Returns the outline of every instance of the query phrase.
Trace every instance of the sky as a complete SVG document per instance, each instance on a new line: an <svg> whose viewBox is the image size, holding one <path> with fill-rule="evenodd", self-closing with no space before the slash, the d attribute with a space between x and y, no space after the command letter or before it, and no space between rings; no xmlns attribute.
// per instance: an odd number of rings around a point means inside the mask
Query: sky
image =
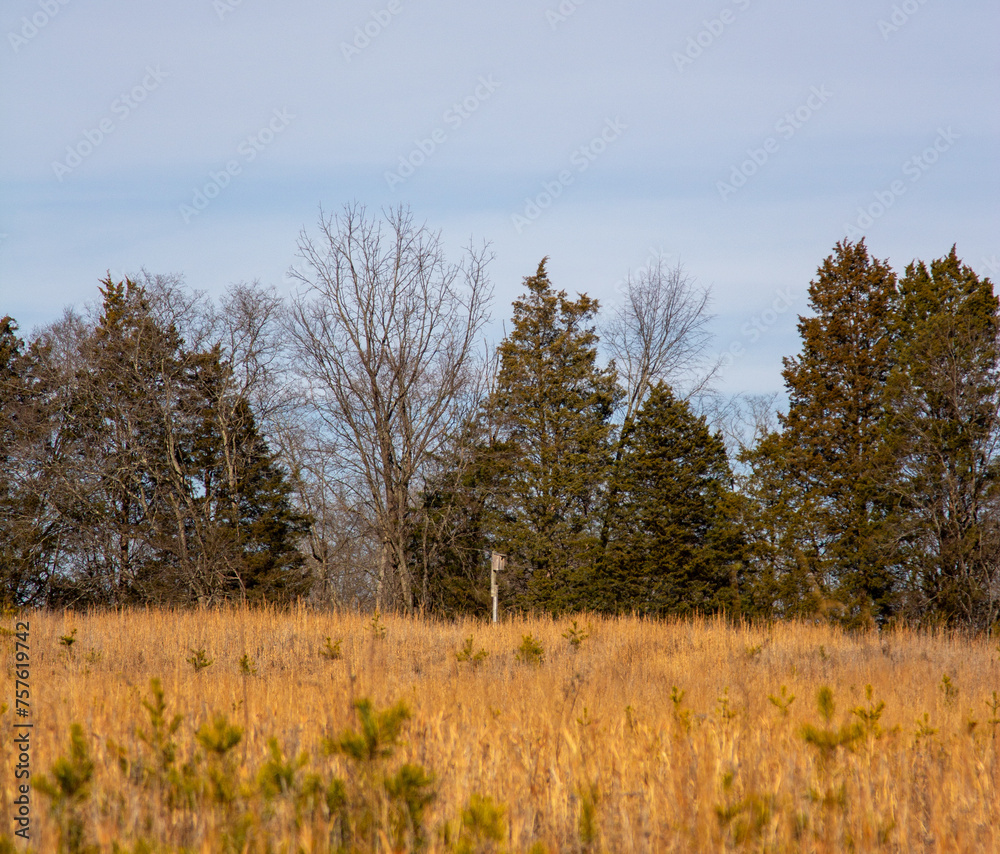
<svg viewBox="0 0 1000 854"><path fill-rule="evenodd" d="M399 0L171 0L6 0L0 13L0 313L15 317L24 334L98 298L98 280L138 272L181 274L189 287L217 295L232 283L255 280L289 294L300 233L316 234L318 216L357 201L372 213L402 205L441 236L453 259L470 240L492 244L493 336L499 339L524 282L545 255L554 287L597 297L606 311L619 299L622 280L659 254L712 293L713 353L726 356L720 391L762 393L782 390L781 357L798 353L797 316L809 313L806 288L838 240L865 237L870 252L901 272L911 260L943 257L952 247L978 273L1000 280L1000 61L997 0L842 0L832 3L773 0L463 2Z"/></svg>

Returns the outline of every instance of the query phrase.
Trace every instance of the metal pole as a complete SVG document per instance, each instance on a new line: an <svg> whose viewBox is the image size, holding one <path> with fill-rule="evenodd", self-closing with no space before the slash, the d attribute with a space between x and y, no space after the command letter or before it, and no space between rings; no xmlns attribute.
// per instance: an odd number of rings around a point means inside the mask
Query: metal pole
<svg viewBox="0 0 1000 854"><path fill-rule="evenodd" d="M497 573L502 572L505 566L506 558L504 555L494 552L491 554L491 593L493 610L492 615L492 622L497 624L498 618L498 596Z"/></svg>

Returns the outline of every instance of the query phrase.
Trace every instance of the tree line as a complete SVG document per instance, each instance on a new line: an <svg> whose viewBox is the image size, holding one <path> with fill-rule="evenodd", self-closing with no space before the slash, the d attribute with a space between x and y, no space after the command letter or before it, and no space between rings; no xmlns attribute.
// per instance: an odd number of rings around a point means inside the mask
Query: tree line
<svg viewBox="0 0 1000 854"><path fill-rule="evenodd" d="M142 275L100 283L99 302L21 338L14 318L0 320L0 594L7 605L51 606L212 603L231 599L387 608L452 615L489 612L489 553L508 556L500 590L503 607L555 613L584 610L665 615L718 612L764 619L820 616L855 626L899 620L990 629L1000 617L1000 505L998 501L998 303L991 284L951 253L929 263L914 261L900 278L861 241L838 243L809 286L810 316L800 318L801 352L783 361L788 411L774 412L773 401L712 393L708 293L661 260L628 277L609 312L588 296L555 289L543 258L513 306L510 330L495 349L483 343L492 298L488 246L468 246L458 263L447 259L440 239L401 208L376 217L354 204L300 236L295 295L287 299L257 283L232 286L218 302L186 288L177 277Z"/></svg>

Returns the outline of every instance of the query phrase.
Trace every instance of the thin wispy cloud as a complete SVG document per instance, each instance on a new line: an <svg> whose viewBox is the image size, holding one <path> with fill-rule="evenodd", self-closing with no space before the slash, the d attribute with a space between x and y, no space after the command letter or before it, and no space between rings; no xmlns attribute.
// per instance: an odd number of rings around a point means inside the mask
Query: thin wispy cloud
<svg viewBox="0 0 1000 854"><path fill-rule="evenodd" d="M658 247L713 291L717 350L732 354L721 382L732 391L780 388L780 357L797 349L796 317L806 310L805 290L817 266L840 238L866 235L872 253L901 268L915 257L940 257L953 243L973 267L998 254L998 85L994 38L1000 12L994 3L847 2L831 5L725 0L681 4L581 2L483 4L364 0L295 2L278 7L249 0L185 0L165 6L70 0L15 0L0 12L0 313L15 315L25 329L56 319L65 305L92 300L105 270L183 273L191 286L217 292L233 281L258 279L285 289L298 231L314 225L320 204L329 210L355 199L374 207L406 203L457 248L471 235L494 242L498 320L544 254L556 286L611 301L615 283ZM759 333L753 325L779 296L784 307Z"/></svg>

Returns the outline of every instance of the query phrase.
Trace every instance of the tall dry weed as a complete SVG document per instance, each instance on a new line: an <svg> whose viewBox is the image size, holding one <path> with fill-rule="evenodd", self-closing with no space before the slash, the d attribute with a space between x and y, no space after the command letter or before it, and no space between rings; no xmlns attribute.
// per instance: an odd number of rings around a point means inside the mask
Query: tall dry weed
<svg viewBox="0 0 1000 854"><path fill-rule="evenodd" d="M471 620L443 623L396 616L232 608L200 611L136 610L32 614L33 776L50 786L32 790L33 851L81 850L166 852L391 850L395 845L442 851L877 851L1000 851L1000 763L998 759L1000 656L995 643L941 632L877 631L849 634L817 624L731 625L722 620L658 621L578 615L572 620L512 619L497 625ZM387 754L362 763L345 746L384 710L400 709ZM0 739L0 816L12 816L14 749L7 737ZM4 702L14 694L13 642L0 637ZM87 768L94 763L84 787L58 795L58 769ZM525 667L525 637L545 653ZM1 731L10 732L10 709L0 715Z"/></svg>

